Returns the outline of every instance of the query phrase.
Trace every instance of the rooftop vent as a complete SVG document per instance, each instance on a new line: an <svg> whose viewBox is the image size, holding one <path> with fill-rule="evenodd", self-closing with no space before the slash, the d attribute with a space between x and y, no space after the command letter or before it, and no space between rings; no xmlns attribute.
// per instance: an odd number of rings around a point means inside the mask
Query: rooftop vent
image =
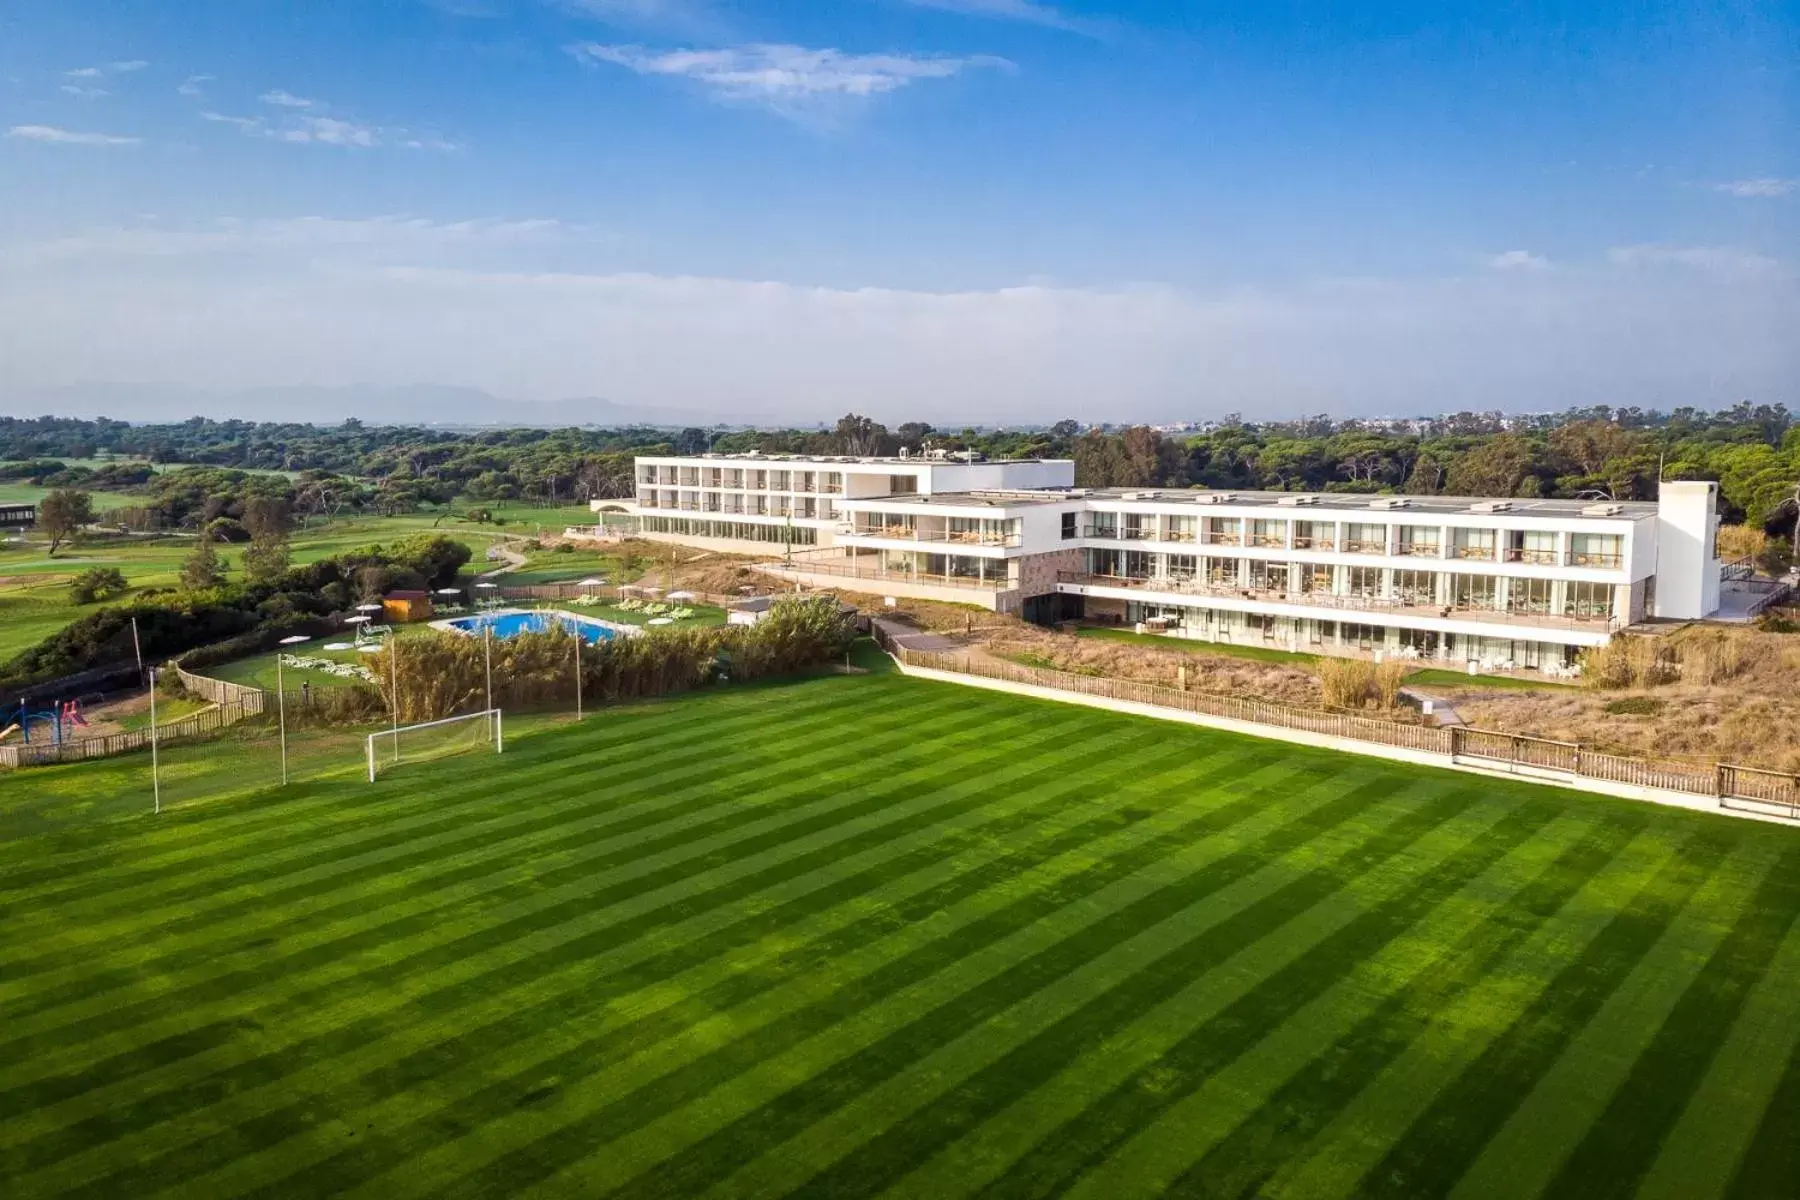
<svg viewBox="0 0 1800 1200"><path fill-rule="evenodd" d="M1127 501L1144 501L1155 500L1159 498L1159 493L1152 491L1135 491L1122 493L1120 499Z"/></svg>
<svg viewBox="0 0 1800 1200"><path fill-rule="evenodd" d="M1475 503L1470 506L1471 513L1500 513L1510 511L1514 505L1511 500L1488 500Z"/></svg>
<svg viewBox="0 0 1800 1200"><path fill-rule="evenodd" d="M1213 504L1225 504L1234 502L1238 499L1235 493L1225 492L1214 492L1210 493L1203 493L1196 498L1197 502Z"/></svg>
<svg viewBox="0 0 1800 1200"><path fill-rule="evenodd" d="M1392 510L1410 507L1411 501L1405 497L1381 497L1371 501L1369 507L1373 509Z"/></svg>
<svg viewBox="0 0 1800 1200"><path fill-rule="evenodd" d="M1280 506L1317 506L1319 498L1314 495L1299 494L1280 497L1277 502Z"/></svg>
<svg viewBox="0 0 1800 1200"><path fill-rule="evenodd" d="M1589 517L1613 517L1621 515L1624 511L1624 505L1616 503L1598 503L1585 506L1581 510L1581 515Z"/></svg>

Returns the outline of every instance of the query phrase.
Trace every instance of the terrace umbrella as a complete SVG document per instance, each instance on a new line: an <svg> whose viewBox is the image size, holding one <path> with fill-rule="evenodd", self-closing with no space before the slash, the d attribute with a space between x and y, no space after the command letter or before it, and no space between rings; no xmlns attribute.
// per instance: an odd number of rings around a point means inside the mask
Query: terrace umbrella
<svg viewBox="0 0 1800 1200"><path fill-rule="evenodd" d="M674 624L673 619L666 617L656 617L650 619L646 624L656 626Z"/></svg>
<svg viewBox="0 0 1800 1200"><path fill-rule="evenodd" d="M606 580L602 578L591 577L580 581L577 586L586 587L597 587L606 585Z"/></svg>
<svg viewBox="0 0 1800 1200"><path fill-rule="evenodd" d="M383 604L372 602L356 606L357 612L370 613L378 612L383 610Z"/></svg>
<svg viewBox="0 0 1800 1200"><path fill-rule="evenodd" d="M697 595L693 592L682 590L667 593L666 599L673 601L693 601L697 599Z"/></svg>

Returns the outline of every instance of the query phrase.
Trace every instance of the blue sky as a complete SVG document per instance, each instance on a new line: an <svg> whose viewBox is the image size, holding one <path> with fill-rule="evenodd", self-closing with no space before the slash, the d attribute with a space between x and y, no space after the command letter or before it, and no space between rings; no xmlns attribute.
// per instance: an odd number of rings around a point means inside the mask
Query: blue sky
<svg viewBox="0 0 1800 1200"><path fill-rule="evenodd" d="M13 0L0 6L0 389L118 380L202 386L435 382L480 386L512 399L601 396L625 403L810 420L858 407L894 419L1169 419L1228 411L1369 413L1575 404L1791 401L1800 371L1800 12L1790 4L1170 4L1001 0L413 0L327 5L236 0Z"/></svg>

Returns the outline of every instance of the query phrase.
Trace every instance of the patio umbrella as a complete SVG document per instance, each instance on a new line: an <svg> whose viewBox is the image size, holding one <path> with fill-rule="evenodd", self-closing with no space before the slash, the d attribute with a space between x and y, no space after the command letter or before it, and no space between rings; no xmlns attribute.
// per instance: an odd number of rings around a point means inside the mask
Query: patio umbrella
<svg viewBox="0 0 1800 1200"><path fill-rule="evenodd" d="M646 623L649 625L666 625L673 624L673 619L666 617L657 617L651 619Z"/></svg>
<svg viewBox="0 0 1800 1200"><path fill-rule="evenodd" d="M461 594L461 589L449 587L436 590L436 594L442 596L453 596Z"/></svg>
<svg viewBox="0 0 1800 1200"><path fill-rule="evenodd" d="M344 618L344 624L357 625L366 624L372 621L371 617L363 615L348 617Z"/></svg>
<svg viewBox="0 0 1800 1200"><path fill-rule="evenodd" d="M577 586L586 587L595 587L606 585L606 580L602 578L591 577L580 581Z"/></svg>
<svg viewBox="0 0 1800 1200"><path fill-rule="evenodd" d="M358 611L368 613L377 612L383 610L383 604L370 602L356 606Z"/></svg>
<svg viewBox="0 0 1800 1200"><path fill-rule="evenodd" d="M692 601L698 598L694 592L679 590L667 593L666 599L673 601Z"/></svg>

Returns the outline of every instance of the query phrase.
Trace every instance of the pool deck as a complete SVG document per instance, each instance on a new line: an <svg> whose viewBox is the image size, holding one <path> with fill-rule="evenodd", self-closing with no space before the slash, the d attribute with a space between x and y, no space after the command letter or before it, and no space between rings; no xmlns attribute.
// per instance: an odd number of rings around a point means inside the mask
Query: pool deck
<svg viewBox="0 0 1800 1200"><path fill-rule="evenodd" d="M476 636L476 630L462 627L461 622L479 621L490 618L518 615L565 619L577 623L603 628L614 636L640 636L644 631L638 626L607 621L590 616L558 609L526 609L514 607L501 607L467 615L429 622L429 628L465 636Z"/></svg>

